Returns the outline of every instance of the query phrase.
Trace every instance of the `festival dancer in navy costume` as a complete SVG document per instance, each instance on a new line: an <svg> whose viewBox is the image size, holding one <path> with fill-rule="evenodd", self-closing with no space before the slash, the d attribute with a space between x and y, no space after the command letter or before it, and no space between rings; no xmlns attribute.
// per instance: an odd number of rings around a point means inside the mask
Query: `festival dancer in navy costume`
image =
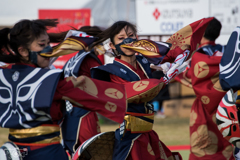
<svg viewBox="0 0 240 160"><path fill-rule="evenodd" d="M4 62L9 64L0 68L0 126L6 128L10 128L9 135L9 140L13 142L28 154L22 159L27 160L52 160L54 159L65 160L69 159L60 142L60 128L58 124L61 120L65 112L65 100L69 100L77 106L93 111L97 111L101 114L117 122L122 122L126 108L125 89L119 85L110 85L111 87L115 88L123 94L123 99L113 99L104 93L109 84L99 83L100 82L83 76L75 78L71 77L65 78L62 77L62 70L56 69L42 69L49 66L49 58L42 55L50 55L54 51L49 45L49 38L46 32L48 27L55 27L57 24L56 20L22 20L14 25L13 29L5 28L0 31L0 61ZM115 112L108 109L108 103L115 104ZM73 38L68 41L79 42L77 38ZM3 148L0 148L1 151L7 151Z"/></svg>
<svg viewBox="0 0 240 160"><path fill-rule="evenodd" d="M67 112L64 118L62 125L62 131L64 147L72 155L75 151L76 148L86 140L101 132L96 112L91 112L82 108L72 107L72 104L68 101L66 102L67 108ZM97 56L95 52L98 52L93 49L89 51L82 50L78 52L75 56L68 60L63 69L64 73L64 77L72 76L77 77L83 75L90 77L90 68L102 65L101 61ZM84 36L95 36L102 31L99 27L95 26L84 26L77 31L83 31L81 35Z"/></svg>
<svg viewBox="0 0 240 160"><path fill-rule="evenodd" d="M128 108L124 120L125 120L115 132L115 141L113 153L113 160L126 159L174 159L172 154L170 150L160 141L156 132L152 130L153 123L154 119L153 106L147 102L143 103L128 103ZM109 28L102 32L103 38L107 34L111 41L110 45L113 50L120 56L116 57L113 63L97 67L91 69L91 73L92 77L98 79L106 81L110 81L115 83L124 84L131 82L136 81L152 78L152 71L150 67L150 64L146 58L140 55L136 56L134 51L130 50L120 47L120 45L136 41L136 30L135 26L128 22L124 21L118 21ZM138 87L144 87L144 81ZM162 82L164 86L164 82L162 81Z"/></svg>

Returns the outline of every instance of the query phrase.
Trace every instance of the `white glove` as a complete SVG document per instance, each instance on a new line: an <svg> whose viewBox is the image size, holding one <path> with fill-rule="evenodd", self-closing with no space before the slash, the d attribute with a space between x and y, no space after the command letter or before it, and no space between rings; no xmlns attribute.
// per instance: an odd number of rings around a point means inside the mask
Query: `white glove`
<svg viewBox="0 0 240 160"><path fill-rule="evenodd" d="M166 74L168 70L172 67L172 63L166 62L165 63L156 65L152 64L150 64L150 68L155 69L158 71L160 70L163 71L164 74Z"/></svg>
<svg viewBox="0 0 240 160"><path fill-rule="evenodd" d="M91 36L84 32L75 30L69 30L67 34L66 35L64 40L71 36L80 37L88 37L93 38L95 37Z"/></svg>
<svg viewBox="0 0 240 160"><path fill-rule="evenodd" d="M189 55L190 51L189 50L185 50L182 54L180 54L175 58L174 63L181 65L184 63L182 62L185 62Z"/></svg>
<svg viewBox="0 0 240 160"><path fill-rule="evenodd" d="M190 52L189 50L185 50L182 54L179 54L176 58L173 63L165 62L166 63L156 65L152 64L149 66L153 69L164 71L163 72L165 75L171 68L177 64L179 64L179 66L183 64L184 60L185 62L188 57Z"/></svg>
<svg viewBox="0 0 240 160"><path fill-rule="evenodd" d="M191 59L188 60L181 65L178 63L174 64L167 72L164 76L163 79L163 80L165 83L166 84L167 84L178 75L184 71L188 65Z"/></svg>
<svg viewBox="0 0 240 160"><path fill-rule="evenodd" d="M161 67L164 74L166 74L169 70L174 64L172 63L166 62L162 64Z"/></svg>

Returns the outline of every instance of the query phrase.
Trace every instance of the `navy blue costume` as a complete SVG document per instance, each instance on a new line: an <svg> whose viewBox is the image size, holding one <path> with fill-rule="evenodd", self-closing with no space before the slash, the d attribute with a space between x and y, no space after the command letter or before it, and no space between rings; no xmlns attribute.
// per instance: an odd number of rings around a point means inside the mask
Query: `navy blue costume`
<svg viewBox="0 0 240 160"><path fill-rule="evenodd" d="M63 138L64 148L69 151L70 154L73 154L78 146L82 141L84 141L79 139L79 135L80 129L84 130L84 127L91 128L95 131L92 133L85 133L88 134L87 138L89 138L93 136L99 132L99 131L96 130L98 121L96 113L92 113L89 111L81 108L73 107L71 103L68 101L66 101L66 107L67 111L63 122L61 127L62 129L62 134ZM95 59L101 66L101 62L95 54L93 50L89 52L86 52L82 50L77 54L73 57L67 61L67 62L63 68L64 73L64 77L67 77L72 76L76 77L80 76L79 71L84 60L88 57ZM88 125L94 124L92 125L94 126L82 126L88 124L82 124L82 118L86 116L90 116L91 120L91 121L95 121ZM90 113L95 115L89 115Z"/></svg>
<svg viewBox="0 0 240 160"><path fill-rule="evenodd" d="M159 149L160 146L164 146L163 152L169 157L171 153L166 147L165 145L161 143L159 139L157 134L152 130L152 126L154 121L153 116L154 116L153 111L153 106L149 103L145 102L140 104L134 103L128 103L128 106L124 121L120 126L120 128L115 131L115 140L113 154L113 160L125 159L129 157L133 158L133 159L141 157L141 159L145 159L147 157L150 159L155 159L159 158L160 160L161 149ZM145 74L142 77L128 65L124 64L121 60L117 60L116 57L112 64L107 64L102 66L91 68L91 76L97 79L107 81L112 81L111 74L122 79L127 82L137 81L146 79L152 78L152 72L150 66L150 64L145 57L139 55L135 57L137 61L137 68ZM150 144L155 154L154 157L147 149ZM140 130L133 127L141 125ZM140 147L142 151L138 150L138 147ZM140 146L137 145L144 141ZM131 153L134 149L134 153L132 155ZM136 150L139 152L136 155ZM137 147L133 144L136 143Z"/></svg>
<svg viewBox="0 0 240 160"><path fill-rule="evenodd" d="M25 65L12 65L11 69L0 69L0 107L0 126L6 128L10 128L9 135L9 140L17 144L19 148L24 150L27 149L23 158L25 160L33 160L43 159L47 160L54 159L58 159L67 160L68 158L66 153L59 142L60 138L60 130L59 125L53 124L51 115L50 114L50 109L52 105L55 91L62 71L54 69L55 70L36 68Z"/></svg>

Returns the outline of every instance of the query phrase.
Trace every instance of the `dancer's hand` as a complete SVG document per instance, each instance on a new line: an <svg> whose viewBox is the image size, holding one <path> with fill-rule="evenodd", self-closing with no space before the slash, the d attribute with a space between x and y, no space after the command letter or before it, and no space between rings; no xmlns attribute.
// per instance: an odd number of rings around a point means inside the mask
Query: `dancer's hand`
<svg viewBox="0 0 240 160"><path fill-rule="evenodd" d="M174 63L181 65L186 61L190 53L190 51L189 50L185 50L182 54L180 54L175 58Z"/></svg>
<svg viewBox="0 0 240 160"><path fill-rule="evenodd" d="M179 54L176 58L173 63L165 62L166 63L156 65L152 64L151 63L150 68L157 70L159 70L163 71L164 74L166 74L171 68L177 64L179 64L179 66L183 64L187 59L190 53L190 51L189 50L185 50L182 54Z"/></svg>
<svg viewBox="0 0 240 160"><path fill-rule="evenodd" d="M167 72L164 76L163 79L165 83L166 84L167 84L178 75L184 71L188 65L191 59L190 59L185 62L181 64L183 65L179 65L179 63L174 64Z"/></svg>

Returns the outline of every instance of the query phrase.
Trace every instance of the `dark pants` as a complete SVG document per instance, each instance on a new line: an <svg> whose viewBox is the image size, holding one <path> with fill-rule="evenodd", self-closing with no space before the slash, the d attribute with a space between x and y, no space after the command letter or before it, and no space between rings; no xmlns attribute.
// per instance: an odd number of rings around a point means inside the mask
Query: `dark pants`
<svg viewBox="0 0 240 160"><path fill-rule="evenodd" d="M26 149L27 148L29 150L22 153L23 157L23 160L68 160L68 157L61 144L56 144L52 145L38 149L32 150L27 146L18 146L20 150Z"/></svg>

